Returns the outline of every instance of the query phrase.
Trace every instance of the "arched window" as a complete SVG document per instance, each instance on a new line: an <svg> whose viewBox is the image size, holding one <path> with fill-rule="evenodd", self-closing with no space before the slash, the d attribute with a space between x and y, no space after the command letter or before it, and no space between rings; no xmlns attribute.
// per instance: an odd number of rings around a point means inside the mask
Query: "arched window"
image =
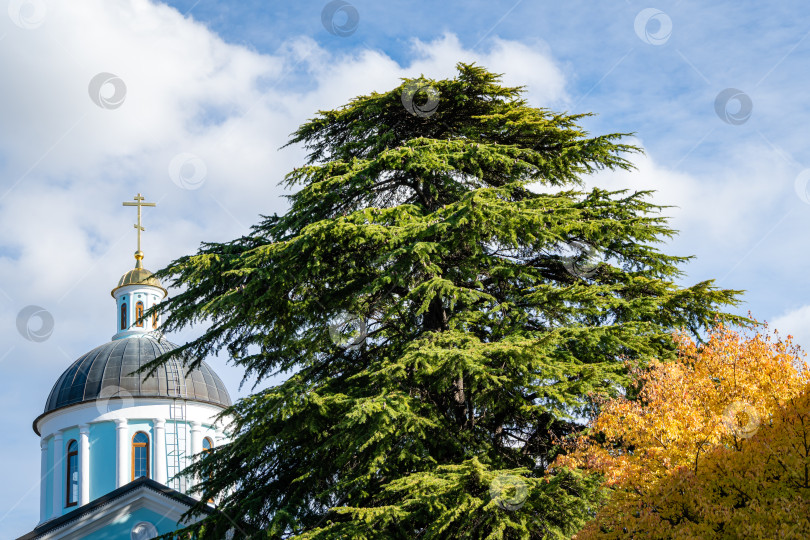
<svg viewBox="0 0 810 540"><path fill-rule="evenodd" d="M127 328L127 308L126 303L122 303L120 313L120 329L122 330L126 330Z"/></svg>
<svg viewBox="0 0 810 540"><path fill-rule="evenodd" d="M202 442L203 449L203 453L208 454L210 454L213 448L213 444L212 440L208 437L205 437ZM213 498L212 498L207 501L210 504L214 504L214 502Z"/></svg>
<svg viewBox="0 0 810 540"><path fill-rule="evenodd" d="M72 440L68 443L67 450L67 464L66 487L66 506L69 507L77 505L79 484L78 465L78 445L76 440Z"/></svg>
<svg viewBox="0 0 810 540"><path fill-rule="evenodd" d="M152 328L155 329L157 328L158 324L158 316L156 310L152 315Z"/></svg>
<svg viewBox="0 0 810 540"><path fill-rule="evenodd" d="M139 301L136 304L135 312L136 322L136 326L143 327L143 321L142 319L144 310L144 306L143 302Z"/></svg>
<svg viewBox="0 0 810 540"><path fill-rule="evenodd" d="M149 438L147 434L143 432L138 432L133 436L132 443L132 480L142 477L149 477Z"/></svg>

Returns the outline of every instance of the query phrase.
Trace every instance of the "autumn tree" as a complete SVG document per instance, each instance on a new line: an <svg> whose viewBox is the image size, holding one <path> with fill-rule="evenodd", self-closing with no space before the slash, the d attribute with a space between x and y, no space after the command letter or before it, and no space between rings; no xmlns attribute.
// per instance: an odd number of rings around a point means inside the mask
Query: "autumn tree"
<svg viewBox="0 0 810 540"><path fill-rule="evenodd" d="M527 105L521 89L501 85L497 76L478 66L459 64L456 78L441 80L409 79L390 91L359 97L337 110L322 111L295 131L290 142L309 149L308 160L285 178L295 190L286 215L265 217L247 236L226 243L204 244L196 254L180 258L158 273L182 291L165 303L168 331L203 321L207 330L174 353L196 361L222 349L256 381L281 373L285 380L237 402L231 410L233 439L193 466L204 501L215 497L220 509L194 528L203 538L220 538L239 521L240 534L272 538L541 538L569 536L593 515L601 498L598 480L572 471L546 472L557 451L556 440L578 428L574 420L592 407L591 395L614 392L630 382L622 359L674 358L673 330L683 326L698 332L716 319L736 319L723 311L738 293L716 288L709 280L684 287L674 283L688 257L664 254L656 246L674 233L647 194L582 189L582 176L601 169L629 169L628 154L638 150L616 134L591 136L578 125L584 116L557 113Z"/></svg>
<svg viewBox="0 0 810 540"><path fill-rule="evenodd" d="M785 537L776 530L803 539L810 530L810 523L798 521L810 507L810 401L808 371L801 352L790 340L759 333L750 335L721 326L713 330L705 343L697 344L686 334L678 334L679 352L677 361L666 363L657 362L634 370L640 390L632 399L621 397L605 401L587 436L578 438L575 451L558 459L556 463L602 474L612 491L611 500L576 538L762 538Z"/></svg>

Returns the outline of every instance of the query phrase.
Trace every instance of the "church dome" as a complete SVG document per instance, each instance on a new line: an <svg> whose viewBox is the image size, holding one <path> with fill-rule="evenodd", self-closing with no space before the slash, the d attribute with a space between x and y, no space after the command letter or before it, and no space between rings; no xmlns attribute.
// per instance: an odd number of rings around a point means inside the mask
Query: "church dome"
<svg viewBox="0 0 810 540"><path fill-rule="evenodd" d="M152 272L139 266L133 269L124 274L120 279L116 287L111 291L111 295L115 298L115 292L120 288L131 285L145 285L157 287L163 291L164 295L168 294L166 290Z"/></svg>
<svg viewBox="0 0 810 540"><path fill-rule="evenodd" d="M50 412L67 406L101 399L138 397L177 398L228 407L233 403L222 381L204 360L194 371L183 366L181 358L173 358L159 368L155 374L145 379L143 374L132 374L136 370L159 356L178 347L156 333L125 339L114 340L98 347L80 357L59 378L50 393L42 416ZM182 375L174 378L173 373Z"/></svg>

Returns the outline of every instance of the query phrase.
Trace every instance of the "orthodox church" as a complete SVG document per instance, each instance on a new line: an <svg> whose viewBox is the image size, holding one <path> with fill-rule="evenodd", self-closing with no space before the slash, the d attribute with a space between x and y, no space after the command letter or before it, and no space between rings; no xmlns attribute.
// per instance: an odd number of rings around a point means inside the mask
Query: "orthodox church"
<svg viewBox="0 0 810 540"><path fill-rule="evenodd" d="M232 403L223 382L204 361L194 371L184 367L181 359L171 359L149 378L135 372L138 368L176 347L161 334L159 316L142 317L148 309L165 299L168 293L157 278L143 267L141 245L141 207L154 205L139 195L123 205L138 207L138 248L135 254L135 267L123 275L111 292L115 304L114 317L116 332L109 341L81 356L66 369L53 386L42 413L33 422L33 430L40 438L41 460L40 521L32 531L17 540L85 539L94 540L122 539L145 540L183 527L181 515L197 502L187 494L193 482L177 476L193 458L229 440L216 416Z"/></svg>

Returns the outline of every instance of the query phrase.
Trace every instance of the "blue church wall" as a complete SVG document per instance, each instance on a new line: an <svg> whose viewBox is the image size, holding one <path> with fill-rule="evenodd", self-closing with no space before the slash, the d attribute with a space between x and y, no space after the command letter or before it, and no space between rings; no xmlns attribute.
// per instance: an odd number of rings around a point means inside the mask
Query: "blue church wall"
<svg viewBox="0 0 810 540"><path fill-rule="evenodd" d="M217 443L216 435L217 435L215 430L212 426L203 424L202 429L202 437L208 437L211 441L215 447Z"/></svg>
<svg viewBox="0 0 810 540"><path fill-rule="evenodd" d="M90 424L89 434L90 458L90 497L91 501L113 491L116 487L116 435L114 422L102 422L95 424Z"/></svg>
<svg viewBox="0 0 810 540"><path fill-rule="evenodd" d="M203 424L202 429L202 439L208 438L211 442L214 449L219 443L217 439L217 433L214 427L209 425ZM200 442L201 446L202 446L202 441Z"/></svg>
<svg viewBox="0 0 810 540"><path fill-rule="evenodd" d="M90 472L89 500L94 500L116 489L116 462L117 458L116 439L116 427L114 422L109 421L89 424L89 466ZM47 516L52 516L53 504L54 475L59 475L61 515L73 509L64 507L65 492L66 452L68 443L72 440L79 441L79 428L70 428L63 432L61 447L56 449L53 437L47 443L47 457L48 469L44 478L45 500L45 512ZM139 431L147 432L150 442L150 477L155 478L156 450L152 420L130 420L128 424L127 453L129 457L132 437ZM210 438L214 446L218 444L214 427L208 424L201 426L201 436ZM181 423L188 446L189 458L191 453L189 425L186 421ZM131 477L131 460L127 459L124 465L128 482ZM174 422L170 420L165 423L167 432L173 430Z"/></svg>
<svg viewBox="0 0 810 540"><path fill-rule="evenodd" d="M85 536L83 536L83 540L118 540L130 538L131 531L134 525L142 521L146 521L154 525L157 529L159 534L165 534L171 532L180 528L180 524L148 509L141 508L136 510L122 519L118 520L95 532Z"/></svg>
<svg viewBox="0 0 810 540"><path fill-rule="evenodd" d="M115 490L117 482L117 425L112 419L96 422L86 422L88 429L88 441L89 501L95 500ZM81 442L79 426L62 428L60 444L56 447L55 438L48 435L45 441L45 469L42 483L43 497L43 514L47 521L56 515L63 515L74 510L77 506L65 507L67 463L67 448L71 441ZM123 475L127 483L131 481L132 439L137 432L145 432L149 438L149 477L155 480L157 459L154 420L148 417L128 418L124 438L126 459L123 464ZM163 457L166 467L163 476L170 487L185 490L171 482L169 475L172 448L167 444L170 436L185 440L185 450L179 464L182 468L190 463L192 455L191 420L178 421L165 419L165 440L167 455ZM204 439L208 437L215 448L221 441L222 433L209 423L200 423L199 428L198 450L204 448ZM54 489L58 489L57 506L54 512ZM171 523L168 530L174 530L177 524ZM82 460L80 455L78 462L80 469ZM175 424L180 434L175 434Z"/></svg>
<svg viewBox="0 0 810 540"><path fill-rule="evenodd" d="M79 433L78 428L74 427L74 428L65 429L62 433L63 437L62 443L65 450L67 449L68 443L72 440L76 440L78 444L79 437Z"/></svg>
<svg viewBox="0 0 810 540"><path fill-rule="evenodd" d="M128 420L129 434L130 440L137 432L142 431L148 434L150 439L150 443L151 445L153 436L152 431L152 422L147 420Z"/></svg>

